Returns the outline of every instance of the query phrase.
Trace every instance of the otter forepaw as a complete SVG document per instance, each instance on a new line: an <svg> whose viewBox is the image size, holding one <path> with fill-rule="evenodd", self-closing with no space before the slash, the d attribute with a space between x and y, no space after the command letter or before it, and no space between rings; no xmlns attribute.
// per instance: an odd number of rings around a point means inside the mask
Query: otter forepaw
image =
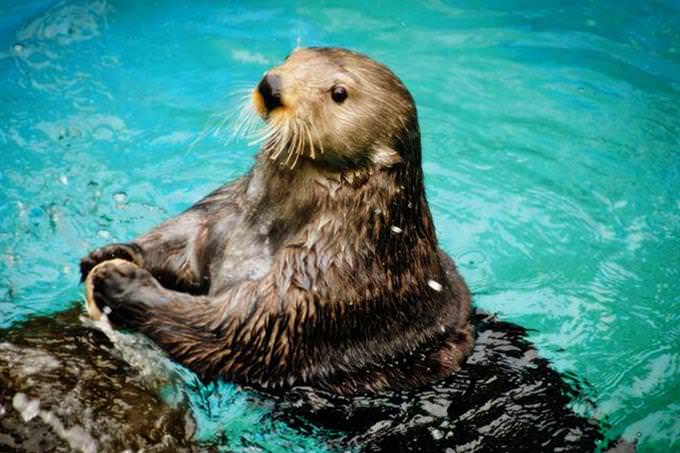
<svg viewBox="0 0 680 453"><path fill-rule="evenodd" d="M134 263L140 266L143 265L142 253L141 249L138 245L130 243L117 243L101 247L93 251L88 255L81 259L80 265L81 275L81 281L84 281L95 266L106 261L116 259L120 259Z"/></svg>
<svg viewBox="0 0 680 453"><path fill-rule="evenodd" d="M105 312L112 324L133 327L147 318L149 309L159 302L161 287L149 272L130 262L118 259L101 263L92 270L86 281L87 298L90 312Z"/></svg>

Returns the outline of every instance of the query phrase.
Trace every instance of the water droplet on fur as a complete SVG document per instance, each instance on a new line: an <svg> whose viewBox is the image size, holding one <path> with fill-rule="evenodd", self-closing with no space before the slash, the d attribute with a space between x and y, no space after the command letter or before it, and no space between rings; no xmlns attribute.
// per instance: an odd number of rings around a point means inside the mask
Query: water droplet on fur
<svg viewBox="0 0 680 453"><path fill-rule="evenodd" d="M394 225L390 228L392 232L396 234L400 234L403 230L402 229Z"/></svg>
<svg viewBox="0 0 680 453"><path fill-rule="evenodd" d="M112 311L110 307L108 306L104 306L102 312L107 315L111 314Z"/></svg>
<svg viewBox="0 0 680 453"><path fill-rule="evenodd" d="M442 289L442 285L438 282L434 280L430 279L429 281L428 279L428 285L433 289L436 291L440 292Z"/></svg>

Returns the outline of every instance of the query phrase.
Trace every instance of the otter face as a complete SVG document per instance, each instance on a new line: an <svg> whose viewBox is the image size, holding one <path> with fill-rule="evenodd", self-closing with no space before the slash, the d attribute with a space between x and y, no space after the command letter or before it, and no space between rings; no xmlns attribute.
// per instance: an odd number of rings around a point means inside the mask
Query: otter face
<svg viewBox="0 0 680 453"><path fill-rule="evenodd" d="M412 145L414 138L419 140L416 112L412 97L403 84L389 69L365 56L347 50L334 48L303 48L295 51L280 65L267 72L251 95L256 112L265 120L268 129L263 149L273 159L282 159L293 168L300 158L310 159L334 168L347 169L367 166L371 164L388 167L410 157L404 154L419 152L419 141L416 151Z"/></svg>

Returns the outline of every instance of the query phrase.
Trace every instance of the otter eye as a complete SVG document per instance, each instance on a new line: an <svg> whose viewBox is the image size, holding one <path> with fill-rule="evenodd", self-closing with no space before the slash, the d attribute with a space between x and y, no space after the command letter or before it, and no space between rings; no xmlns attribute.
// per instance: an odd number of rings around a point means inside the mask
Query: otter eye
<svg viewBox="0 0 680 453"><path fill-rule="evenodd" d="M338 104L343 102L348 96L348 94L346 88L342 86L338 85L332 88L331 92L331 96L334 102L338 103Z"/></svg>

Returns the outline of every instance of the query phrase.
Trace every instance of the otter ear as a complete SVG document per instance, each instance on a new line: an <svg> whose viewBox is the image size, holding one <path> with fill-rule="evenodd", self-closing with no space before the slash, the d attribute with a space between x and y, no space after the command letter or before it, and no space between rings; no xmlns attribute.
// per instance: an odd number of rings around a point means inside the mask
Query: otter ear
<svg viewBox="0 0 680 453"><path fill-rule="evenodd" d="M383 144L375 144L372 149L371 158L372 162L379 166L386 167L391 167L401 162L402 160L398 152L392 148L387 146Z"/></svg>

